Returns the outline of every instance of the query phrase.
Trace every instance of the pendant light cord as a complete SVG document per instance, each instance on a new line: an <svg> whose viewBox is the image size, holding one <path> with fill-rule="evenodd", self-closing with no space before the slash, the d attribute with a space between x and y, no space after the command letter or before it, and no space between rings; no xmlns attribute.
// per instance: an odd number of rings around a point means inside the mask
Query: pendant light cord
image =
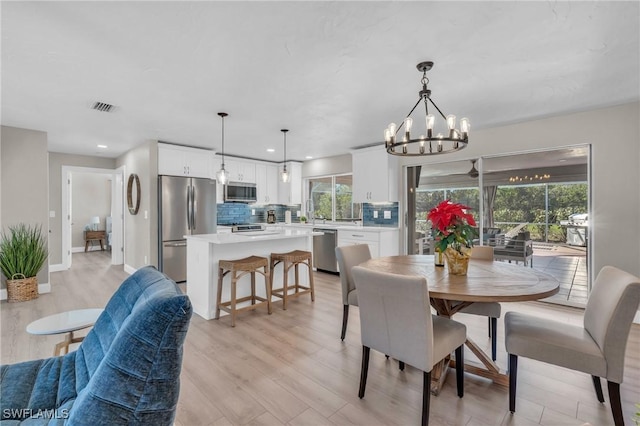
<svg viewBox="0 0 640 426"><path fill-rule="evenodd" d="M222 144L222 155L221 153L222 159L222 163L221 165L223 170L225 165L224 158L224 119L228 114L223 112L219 112L218 115L221 117L222 121L222 138L221 136Z"/></svg>

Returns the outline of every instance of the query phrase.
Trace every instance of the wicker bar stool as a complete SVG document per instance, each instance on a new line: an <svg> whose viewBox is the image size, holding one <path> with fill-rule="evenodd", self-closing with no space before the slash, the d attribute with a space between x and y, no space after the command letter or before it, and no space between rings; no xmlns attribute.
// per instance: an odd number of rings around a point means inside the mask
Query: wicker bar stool
<svg viewBox="0 0 640 426"><path fill-rule="evenodd" d="M271 301L271 283L268 260L266 257L251 256L246 258L235 260L219 260L218 284L216 306L215 319L219 319L220 315L220 310L223 310L231 315L231 326L235 328L235 321L237 312L255 309L266 302L268 313L272 314ZM238 280L247 274L251 274L251 295L236 299L236 285ZM231 272L231 295L230 300L226 302L222 302L222 297L223 277ZM256 295L255 282L256 273L263 275L265 280L266 299ZM250 300L252 304L237 309L237 303L241 303ZM257 300L262 303L256 303ZM263 268L262 272L259 268Z"/></svg>
<svg viewBox="0 0 640 426"><path fill-rule="evenodd" d="M272 294L283 299L283 310L287 310L287 299L290 297L297 297L309 293L311 294L311 301L315 300L314 284L312 266L312 253L308 251L295 250L285 253L271 253L271 270L272 272L278 263L283 263L283 288L273 290L273 272L271 276L271 282ZM299 264L304 264L308 267L309 281L309 287L301 286L299 279ZM292 266L295 270L295 275L294 292L290 294L288 292L289 287L288 282L288 273Z"/></svg>

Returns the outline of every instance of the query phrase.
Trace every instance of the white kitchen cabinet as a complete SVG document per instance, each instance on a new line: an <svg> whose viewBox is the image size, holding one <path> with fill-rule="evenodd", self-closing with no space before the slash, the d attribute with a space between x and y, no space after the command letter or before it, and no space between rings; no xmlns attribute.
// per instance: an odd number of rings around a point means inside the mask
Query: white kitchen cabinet
<svg viewBox="0 0 640 426"><path fill-rule="evenodd" d="M239 182L256 183L256 171L255 162L243 160L231 159L227 157L225 160L225 168L229 173L229 180L235 182Z"/></svg>
<svg viewBox="0 0 640 426"><path fill-rule="evenodd" d="M162 143L158 143L158 175L185 176L203 178L210 178L214 176L214 159L215 153L210 150L182 146Z"/></svg>
<svg viewBox="0 0 640 426"><path fill-rule="evenodd" d="M368 203L377 202L398 202L397 175L398 171L397 158L387 153L383 146L377 146L375 147L362 149L351 151L352 157L353 183L353 198L354 202L364 202Z"/></svg>
<svg viewBox="0 0 640 426"><path fill-rule="evenodd" d="M364 230L342 229L338 228L338 246L344 246L356 244L368 244L372 258L397 255L399 254L399 230L394 228L392 229L374 230L376 231Z"/></svg>
<svg viewBox="0 0 640 426"><path fill-rule="evenodd" d="M287 162L287 170L290 174L290 178L289 182L285 183L280 180L280 173L283 168L283 164L278 165L278 171L277 175L278 179L278 204L294 205L295 204L302 204L302 164L297 162Z"/></svg>
<svg viewBox="0 0 640 426"><path fill-rule="evenodd" d="M257 204L274 204L278 203L278 181L279 175L278 170L278 166L274 164L257 163L255 166L256 174L256 180Z"/></svg>

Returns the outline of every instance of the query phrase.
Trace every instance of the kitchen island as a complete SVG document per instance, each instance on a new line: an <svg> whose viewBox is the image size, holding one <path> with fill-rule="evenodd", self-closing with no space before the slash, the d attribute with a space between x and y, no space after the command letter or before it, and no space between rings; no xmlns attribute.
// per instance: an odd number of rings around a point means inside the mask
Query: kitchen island
<svg viewBox="0 0 640 426"><path fill-rule="evenodd" d="M313 251L313 235L322 235L322 233L309 230L291 229L263 230L262 231L195 235L186 236L187 242L187 278L186 291L191 301L195 313L208 320L214 318L218 280L218 260L230 260L239 259L253 255L269 258L271 253L281 253L293 250ZM237 284L237 297L240 298L250 294L250 276L246 275ZM277 267L273 278L274 288L280 288L283 280L281 267ZM230 286L225 282L222 297L223 301L230 299ZM266 297L264 289L258 276L256 290L258 295ZM300 275L300 283L307 286L308 276L304 273ZM293 282L293 268L288 281Z"/></svg>

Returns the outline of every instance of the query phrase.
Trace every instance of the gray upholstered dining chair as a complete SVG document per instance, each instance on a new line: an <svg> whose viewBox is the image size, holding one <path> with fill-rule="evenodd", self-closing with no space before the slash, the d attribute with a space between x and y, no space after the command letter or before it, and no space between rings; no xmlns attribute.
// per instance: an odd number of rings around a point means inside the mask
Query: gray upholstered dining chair
<svg viewBox="0 0 640 426"><path fill-rule="evenodd" d="M357 290L352 276L351 269L356 266L372 258L368 244L356 244L342 247L336 247L335 251L340 273L342 291L343 309L343 319L341 335L341 340L344 340L346 333L350 305L358 306L358 299Z"/></svg>
<svg viewBox="0 0 640 426"><path fill-rule="evenodd" d="M627 341L632 321L640 303L640 278L611 266L606 266L601 269L596 279L587 303L582 327L514 312L508 312L505 317L506 349L509 355L509 410L515 413L516 388L518 355L586 373L592 376L597 398L600 402L604 402L600 379L602 377L607 379L609 397L614 421L616 426L624 425L620 395L620 384L623 380L625 353Z"/></svg>
<svg viewBox="0 0 640 426"><path fill-rule="evenodd" d="M428 286L424 277L414 276L404 276L369 270L361 266L356 266L351 271L358 290L362 345L363 349L359 397L364 398L367 379L370 349L374 349L423 371L423 391L422 424L427 425L429 421L431 375L432 367L455 350L457 391L459 398L464 394L464 369L463 348L466 338L466 327L462 324L449 319L432 315L430 309Z"/></svg>
<svg viewBox="0 0 640 426"><path fill-rule="evenodd" d="M496 361L497 345L497 320L501 315L501 305L497 302L476 302L458 311L461 313L484 316L488 317L488 322L489 336L491 339L492 351L492 360ZM487 246L476 246L472 248L471 259L489 260L493 261L494 257L494 251L493 247Z"/></svg>

